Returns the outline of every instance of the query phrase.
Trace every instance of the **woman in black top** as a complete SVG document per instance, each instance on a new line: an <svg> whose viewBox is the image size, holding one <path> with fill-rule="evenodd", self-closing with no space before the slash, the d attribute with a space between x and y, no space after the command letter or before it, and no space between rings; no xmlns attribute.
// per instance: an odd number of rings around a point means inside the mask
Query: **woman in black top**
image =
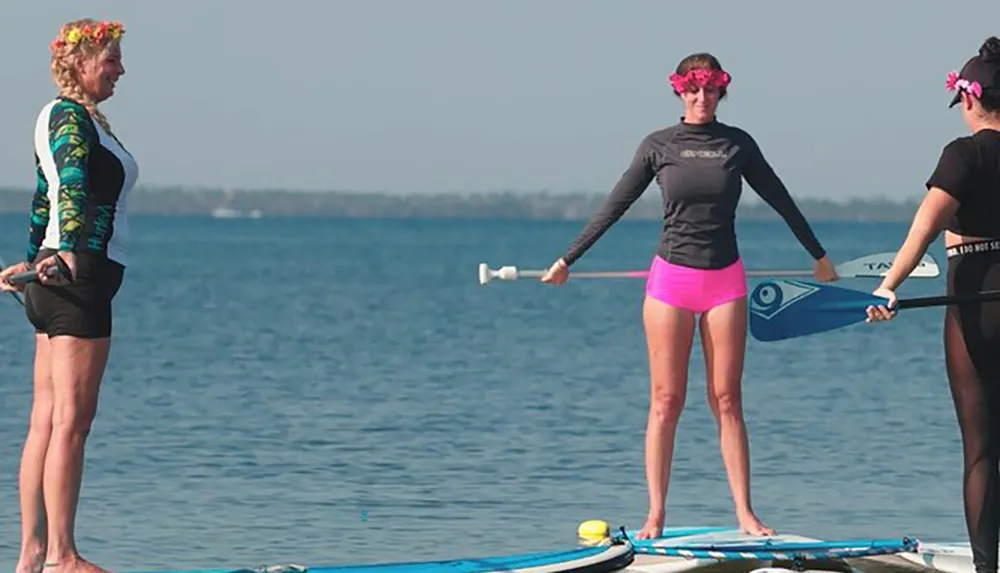
<svg viewBox="0 0 1000 573"><path fill-rule="evenodd" d="M676 432L687 395L689 362L697 328L701 333L710 408L717 420L720 448L740 528L753 535L772 535L776 532L760 520L751 504L749 439L742 407L742 383L747 331L747 279L736 238L736 212L743 189L743 180L780 215L814 261L815 279L826 282L838 278L834 265L753 136L740 127L717 120L716 113L720 101L727 96L731 78L714 55L697 52L682 59L669 77L674 94L684 104L684 114L676 124L649 133L640 143L631 162L603 204L566 251L540 280L560 286L571 276L569 270L625 213L655 179L659 187L663 206L663 222L659 244L650 267L642 311L650 374L650 400L645 442L645 466L649 505L646 521L635 537L643 539L662 537Z"/></svg>
<svg viewBox="0 0 1000 573"><path fill-rule="evenodd" d="M868 308L868 321L884 320L893 317L897 289L941 230L945 230L945 243L948 259L947 288L949 294L973 293L1000 288L1000 38L990 37L958 73L949 73L946 86L957 92L950 106L961 104L962 115L972 134L954 139L944 147L936 168L926 184L928 190L896 260L875 294L889 299L886 305ZM1000 324L1000 302L979 302L946 307L944 326L944 344L947 371L963 443L965 514L976 573L995 573L997 569L1000 516Z"/></svg>

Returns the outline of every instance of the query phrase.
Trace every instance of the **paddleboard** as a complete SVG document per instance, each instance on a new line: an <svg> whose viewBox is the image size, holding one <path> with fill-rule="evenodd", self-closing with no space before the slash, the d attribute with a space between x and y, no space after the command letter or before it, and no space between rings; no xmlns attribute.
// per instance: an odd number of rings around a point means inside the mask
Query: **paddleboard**
<svg viewBox="0 0 1000 573"><path fill-rule="evenodd" d="M920 543L916 551L912 552L902 553L898 556L911 563L946 573L975 573L975 569L973 564L971 547L968 543L954 542L940 542L936 543Z"/></svg>
<svg viewBox="0 0 1000 573"><path fill-rule="evenodd" d="M224 568L169 572L174 573L612 573L626 568L634 560L634 549L627 543L503 556L446 560L326 566L277 565L242 568Z"/></svg>
<svg viewBox="0 0 1000 573"><path fill-rule="evenodd" d="M723 571L727 573L740 573L752 571L770 565L773 560L756 558L747 550L753 548L764 549L760 537L750 535L737 528L721 528L711 531L681 535L667 528L660 538L649 540L634 540L638 530L625 530L635 546L636 558L626 571L649 573L680 573L697 570ZM769 538L772 550L779 549L785 544L815 542L820 540L793 534L781 534ZM710 554L717 548L722 548L727 545L732 546L739 552L714 551L715 555Z"/></svg>
<svg viewBox="0 0 1000 573"><path fill-rule="evenodd" d="M893 539L859 539L836 541L826 541L801 535L785 533L769 537L752 536L736 528L665 528L661 537L650 540L635 540L638 530L625 530L624 535L634 546L636 554L634 561L624 571L632 573L682 573L696 570L700 573L722 573L775 572L782 569L819 572L840 571L853 571L848 559L899 553L916 548L916 541L907 538ZM600 530L594 521L581 525L578 535L583 542L589 536L592 543ZM610 531L609 538L623 537L621 532Z"/></svg>

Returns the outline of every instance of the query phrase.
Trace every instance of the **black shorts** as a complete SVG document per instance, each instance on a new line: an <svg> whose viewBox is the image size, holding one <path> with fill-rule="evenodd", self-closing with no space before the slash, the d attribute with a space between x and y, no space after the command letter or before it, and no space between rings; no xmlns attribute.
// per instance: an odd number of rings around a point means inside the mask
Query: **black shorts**
<svg viewBox="0 0 1000 573"><path fill-rule="evenodd" d="M112 301L121 286L124 276L124 266L100 254L76 253L77 268L73 284L56 286L31 283L25 286L24 295L25 311L28 319L39 334L46 334L50 337L57 336L71 336L81 338L109 338L112 331ZM36 263L55 252L44 248L35 259Z"/></svg>

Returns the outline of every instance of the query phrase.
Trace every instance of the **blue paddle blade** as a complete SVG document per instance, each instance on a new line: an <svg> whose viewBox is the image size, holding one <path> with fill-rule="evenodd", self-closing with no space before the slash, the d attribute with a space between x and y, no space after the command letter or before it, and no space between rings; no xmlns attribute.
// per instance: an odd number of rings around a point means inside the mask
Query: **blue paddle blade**
<svg viewBox="0 0 1000 573"><path fill-rule="evenodd" d="M791 280L771 280L761 282L753 290L750 296L750 309L749 323L751 334L760 341L770 342L826 332L864 321L867 317L865 310L870 305L886 304L886 299L864 292L830 285Z"/></svg>

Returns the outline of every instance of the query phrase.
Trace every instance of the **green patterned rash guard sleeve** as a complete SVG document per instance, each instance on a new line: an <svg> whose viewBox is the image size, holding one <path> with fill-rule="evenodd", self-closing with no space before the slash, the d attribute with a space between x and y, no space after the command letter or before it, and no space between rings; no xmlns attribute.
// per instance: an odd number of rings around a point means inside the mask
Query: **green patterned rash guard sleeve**
<svg viewBox="0 0 1000 573"><path fill-rule="evenodd" d="M63 100L54 106L49 121L49 143L59 181L57 196L58 207L59 251L74 251L84 228L84 219L87 209L89 190L87 167L91 148L97 141L98 135L89 115L83 107L76 103Z"/></svg>
<svg viewBox="0 0 1000 573"><path fill-rule="evenodd" d="M39 157L35 153L36 175L36 189L32 198L29 225L29 243L26 253L26 262L33 262L39 253L49 220L50 214L50 204L48 192L48 182L43 171Z"/></svg>

